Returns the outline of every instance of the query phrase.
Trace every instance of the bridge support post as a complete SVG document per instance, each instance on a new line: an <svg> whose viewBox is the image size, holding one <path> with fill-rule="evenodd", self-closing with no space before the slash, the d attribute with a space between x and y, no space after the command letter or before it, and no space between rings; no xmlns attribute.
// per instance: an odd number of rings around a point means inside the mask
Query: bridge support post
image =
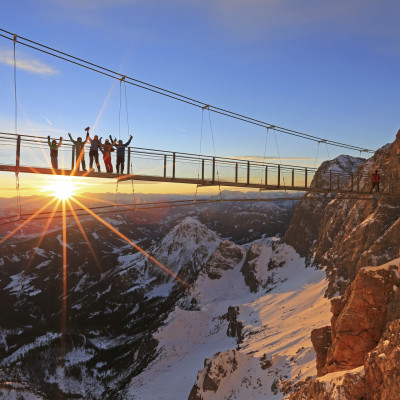
<svg viewBox="0 0 400 400"><path fill-rule="evenodd" d="M248 161L247 164L247 185L251 184L250 183L250 161Z"/></svg>
<svg viewBox="0 0 400 400"><path fill-rule="evenodd" d="M215 180L215 157L213 157L212 162L212 182L216 181Z"/></svg>
<svg viewBox="0 0 400 400"><path fill-rule="evenodd" d="M238 183L238 164L236 161L235 166L235 183Z"/></svg>
<svg viewBox="0 0 400 400"><path fill-rule="evenodd" d="M268 166L266 166L265 169L265 186L267 186L268 182Z"/></svg>
<svg viewBox="0 0 400 400"><path fill-rule="evenodd" d="M206 160L202 159L202 173L201 178L204 182L205 176L204 178L205 174L205 161Z"/></svg>
<svg viewBox="0 0 400 400"><path fill-rule="evenodd" d="M305 168L305 186L306 190L308 186L308 170L309 169Z"/></svg>
<svg viewBox="0 0 400 400"><path fill-rule="evenodd" d="M176 163L176 154L177 153L173 152L173 165L172 178L175 179L175 175Z"/></svg>
<svg viewBox="0 0 400 400"><path fill-rule="evenodd" d="M128 176L131 172L130 169L131 153L131 149L132 148L128 147L128 159L127 172Z"/></svg>
<svg viewBox="0 0 400 400"><path fill-rule="evenodd" d="M276 186L280 187L281 173L281 167L279 163L278 166L278 185Z"/></svg>
<svg viewBox="0 0 400 400"><path fill-rule="evenodd" d="M75 166L75 145L73 145L72 148L72 153L71 166L71 170L73 170ZM79 167L79 166L80 165L76 166Z"/></svg>
<svg viewBox="0 0 400 400"><path fill-rule="evenodd" d="M167 156L168 155L164 154L164 175L163 173L165 179L166 176L167 162Z"/></svg>
<svg viewBox="0 0 400 400"><path fill-rule="evenodd" d="M295 174L294 173L294 169L292 169L292 189L294 186L294 178Z"/></svg>
<svg viewBox="0 0 400 400"><path fill-rule="evenodd" d="M21 141L21 135L18 135L17 138L16 155L16 173L20 172L19 171L20 163L20 159Z"/></svg>

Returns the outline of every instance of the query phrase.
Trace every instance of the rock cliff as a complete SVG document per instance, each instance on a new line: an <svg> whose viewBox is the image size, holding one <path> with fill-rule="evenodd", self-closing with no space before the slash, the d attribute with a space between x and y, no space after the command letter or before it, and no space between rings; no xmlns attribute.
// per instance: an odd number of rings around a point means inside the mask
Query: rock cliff
<svg viewBox="0 0 400 400"><path fill-rule="evenodd" d="M331 299L331 309L332 313L331 326L313 330L311 334L312 343L317 354L317 373L320 378L308 382L302 387L291 394L290 400L319 399L375 400L399 398L400 376L400 287L400 258L381 266L361 268L343 297Z"/></svg>
<svg viewBox="0 0 400 400"><path fill-rule="evenodd" d="M400 235L400 203L396 194L400 193L400 130L394 142L377 151L375 155L363 163L354 171L361 189L368 189L371 184L371 172L378 169L382 179L381 193L361 196L352 196L341 194L329 199L324 195L308 194L300 203L297 208L291 224L284 237L284 241L291 245L303 256L321 266L326 266L330 282L327 296L332 297L338 294L344 294L345 289L354 279L359 269L367 265L376 266L400 256L398 242ZM357 168L357 163L348 163L352 169ZM316 196L320 196L320 200L316 200ZM326 167L322 165L320 170Z"/></svg>

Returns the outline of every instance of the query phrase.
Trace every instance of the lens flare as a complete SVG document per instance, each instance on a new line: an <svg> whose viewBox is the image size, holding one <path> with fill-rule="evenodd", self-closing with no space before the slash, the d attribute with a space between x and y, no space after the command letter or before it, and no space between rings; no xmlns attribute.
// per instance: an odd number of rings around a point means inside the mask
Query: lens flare
<svg viewBox="0 0 400 400"><path fill-rule="evenodd" d="M58 199L63 201L67 200L71 198L76 194L77 188L76 183L68 176L54 176L49 182L43 190L48 196L52 196Z"/></svg>

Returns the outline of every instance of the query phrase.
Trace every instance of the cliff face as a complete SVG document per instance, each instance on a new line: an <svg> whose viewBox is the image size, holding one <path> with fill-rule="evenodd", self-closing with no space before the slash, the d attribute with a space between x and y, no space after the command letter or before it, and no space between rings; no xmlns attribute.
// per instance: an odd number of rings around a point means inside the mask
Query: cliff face
<svg viewBox="0 0 400 400"><path fill-rule="evenodd" d="M343 294L346 288L356 276L358 270L367 265L376 266L399 256L398 238L400 237L400 200L393 194L400 194L400 130L394 143L379 150L373 157L366 161L357 169L356 174L363 175L360 180L360 189L367 189L371 184L370 177L373 171L378 169L381 176L383 189L387 190L390 182L391 196L384 194L357 196L353 199L346 195L338 195L332 200L323 197L318 201L315 194L307 194L296 210L290 226L284 238L287 243L292 245L299 253L309 259L314 258L316 264L326 266L330 282L328 294L331 298L336 292Z"/></svg>
<svg viewBox="0 0 400 400"><path fill-rule="evenodd" d="M342 298L332 299L331 304L332 317L331 326L312 330L311 337L317 355L317 371L319 378L310 381L291 395L290 400L307 399L386 400L399 398L400 380L400 288L400 258L379 267L369 267L360 269L355 279Z"/></svg>
<svg viewBox="0 0 400 400"><path fill-rule="evenodd" d="M379 267L362 268L342 299L333 299L332 304L331 337L325 338L324 344L331 342L328 351L324 351L318 340L314 339L316 351L319 356L318 375L344 370L350 370L363 365L367 355L378 343L384 330L386 323L400 316L395 310L399 306L397 293L400 283L398 271L400 260L396 260ZM320 361L325 356L325 363ZM319 330L317 338L321 337ZM314 331L311 338L316 336Z"/></svg>

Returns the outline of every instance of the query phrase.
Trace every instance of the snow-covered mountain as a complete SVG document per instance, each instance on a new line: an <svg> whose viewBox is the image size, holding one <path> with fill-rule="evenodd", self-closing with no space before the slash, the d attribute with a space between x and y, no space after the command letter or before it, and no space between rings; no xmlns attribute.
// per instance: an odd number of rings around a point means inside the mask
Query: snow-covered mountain
<svg viewBox="0 0 400 400"><path fill-rule="evenodd" d="M2 246L0 278L1 301L0 326L0 366L5 375L3 382L26 387L25 396L31 388L50 398L123 398L122 391L158 354L158 332L178 303L180 308L190 310L199 308L200 295L195 296L169 274L100 224L86 219L84 225L94 256L76 224L69 220L67 238L67 319L63 322L62 235L56 222L38 246L43 227L22 233L17 239ZM107 216L105 220L141 246L170 271L192 286L204 274L210 282L235 267L245 258L245 249L225 239L198 221L214 217L213 224L224 219L227 211L219 207L202 207L190 213L194 216L184 218L185 211L160 215L158 211L147 210L127 217L121 215ZM261 221L267 214L272 219L287 218L293 208L293 202L285 204L230 204L237 212L250 213ZM248 233L237 226L231 233L242 242ZM67 330L67 335L60 334L63 323ZM230 236L227 225L222 231ZM195 381L196 368L190 386ZM208 353L201 358L213 355Z"/></svg>
<svg viewBox="0 0 400 400"><path fill-rule="evenodd" d="M48 233L38 249L39 231L34 230L3 247L0 262L0 369L0 393L14 395L17 389L27 398L138 399L169 399L210 400L218 399L377 400L375 392L383 399L395 399L399 389L398 342L400 307L399 261L398 243L399 235L398 198L392 194L400 191L400 132L395 142L367 160L343 156L322 165L320 171L339 170L362 175L359 186L367 188L371 170L379 168L385 181L390 174L393 193L360 199L349 196L309 194L300 202L282 241L277 233L284 233L294 204L280 200L276 203L218 203L193 209L186 207L175 212L150 210L105 218L108 222L150 254L153 260L135 249L98 223L87 220L84 225L95 255L91 254L79 228L70 221L67 240L68 263L66 297L62 296L63 280L61 252L62 236L57 227ZM36 249L36 258L32 259L32 248Z"/></svg>

